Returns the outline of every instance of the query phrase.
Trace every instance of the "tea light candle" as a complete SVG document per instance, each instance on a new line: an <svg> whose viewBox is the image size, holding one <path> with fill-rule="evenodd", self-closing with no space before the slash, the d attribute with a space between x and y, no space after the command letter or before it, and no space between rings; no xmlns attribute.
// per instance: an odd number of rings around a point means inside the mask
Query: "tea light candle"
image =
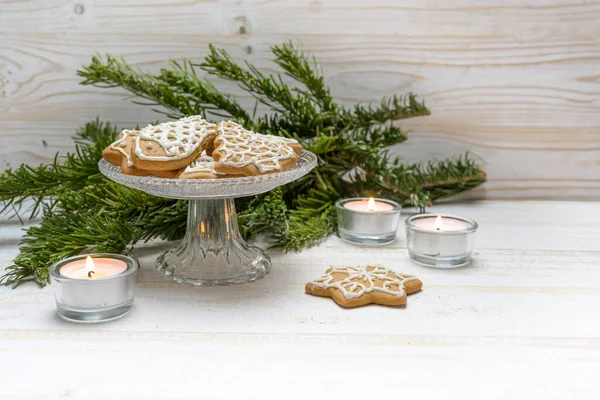
<svg viewBox="0 0 600 400"><path fill-rule="evenodd" d="M436 216L438 217L426 217L414 220L413 225L424 230L449 231L457 231L466 229L470 226L467 223L461 220L449 217L443 219L441 215Z"/></svg>
<svg viewBox="0 0 600 400"><path fill-rule="evenodd" d="M125 262L111 258L98 258L94 260L91 256L87 256L85 260L80 260L71 262L61 267L59 273L63 276L75 279L95 279L104 278L119 274L127 269L127 265Z"/></svg>
<svg viewBox="0 0 600 400"><path fill-rule="evenodd" d="M471 258L475 233L478 227L477 223L467 218L449 215L422 214L410 217L405 222L407 242L407 247L411 260L420 265L442 268L450 268L463 266L469 263Z"/></svg>
<svg viewBox="0 0 600 400"><path fill-rule="evenodd" d="M137 260L132 256L113 254L93 254L75 256L61 260L51 266L49 270L59 316L69 321L82 322L101 322L117 318L125 314L133 307L136 277L139 266Z"/></svg>
<svg viewBox="0 0 600 400"><path fill-rule="evenodd" d="M372 197L367 200L357 200L349 201L343 204L343 207L347 209L356 211L369 212L388 211L393 210L394 207L390 204L382 201L376 200Z"/></svg>
<svg viewBox="0 0 600 400"><path fill-rule="evenodd" d="M336 204L336 208L338 216L338 229L340 236L343 240L354 244L369 245L381 245L393 242L395 239L398 227L401 210L401 206L397 203L393 201L384 199L377 199L372 198L355 198L339 200Z"/></svg>

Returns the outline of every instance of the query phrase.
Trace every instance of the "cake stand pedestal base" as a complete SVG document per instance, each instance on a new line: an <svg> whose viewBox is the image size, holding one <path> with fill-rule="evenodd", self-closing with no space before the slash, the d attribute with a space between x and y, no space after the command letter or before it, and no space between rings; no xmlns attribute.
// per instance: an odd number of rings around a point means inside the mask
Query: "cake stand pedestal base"
<svg viewBox="0 0 600 400"><path fill-rule="evenodd" d="M188 219L185 237L178 247L168 251L158 258L156 265L160 274L177 282L198 285L226 285L250 282L263 277L269 273L271 265L270 257L262 250L245 242L239 233L234 199L229 198L212 200L189 200Z"/></svg>

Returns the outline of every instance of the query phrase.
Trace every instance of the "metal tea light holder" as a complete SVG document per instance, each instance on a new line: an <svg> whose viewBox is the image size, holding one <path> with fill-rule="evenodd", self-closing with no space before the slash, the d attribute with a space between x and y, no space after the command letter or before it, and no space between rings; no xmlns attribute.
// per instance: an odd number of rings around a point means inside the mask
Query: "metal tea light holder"
<svg viewBox="0 0 600 400"><path fill-rule="evenodd" d="M234 199L260 194L296 180L309 173L317 165L317 157L312 153L305 150L300 155L295 167L282 172L248 177L209 179L170 179L151 177L142 177L123 174L118 166L114 166L101 159L99 169L106 177L116 182L152 195L169 198L189 200L187 226L185 236L179 246L166 252L157 259L156 266L160 274L177 282L198 285L225 285L249 282L263 277L270 272L271 264L270 257L261 249L246 242L239 233Z"/></svg>
<svg viewBox="0 0 600 400"><path fill-rule="evenodd" d="M105 322L122 317L132 309L135 296L135 286L139 262L133 255L99 253L77 255L60 260L50 266L49 273L59 316L66 320L74 322ZM88 256L95 259L104 257L124 263L126 269L121 273L98 279L74 279L61 273L61 268L77 261L84 261Z"/></svg>
<svg viewBox="0 0 600 400"><path fill-rule="evenodd" d="M369 211L367 210L359 211L352 209L346 208L346 204L353 203L362 201L367 202L368 198L349 198L336 201L336 208L338 219L338 229L340 236L344 241L355 245L370 246L380 246L389 244L395 241L402 207L396 202L390 200L377 198L372 201L379 203L383 203L389 205L389 210L381 211Z"/></svg>
<svg viewBox="0 0 600 400"><path fill-rule="evenodd" d="M472 254L475 235L479 225L474 221L468 218L453 215L441 214L419 214L406 219L405 224L408 254L411 260L419 265L437 268L457 268L469 264ZM449 230L439 229L425 229L419 226L419 221L437 218L459 222L463 225L458 229Z"/></svg>

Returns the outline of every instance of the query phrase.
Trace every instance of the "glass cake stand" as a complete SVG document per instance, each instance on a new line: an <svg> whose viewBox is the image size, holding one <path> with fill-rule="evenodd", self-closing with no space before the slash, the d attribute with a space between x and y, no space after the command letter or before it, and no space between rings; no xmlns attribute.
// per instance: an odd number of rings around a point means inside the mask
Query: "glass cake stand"
<svg viewBox="0 0 600 400"><path fill-rule="evenodd" d="M246 242L239 233L234 198L250 196L266 192L296 180L307 174L316 166L317 158L312 152L303 151L300 155L296 166L283 172L250 177L190 180L132 176L121 173L120 168L112 165L103 160L99 162L100 172L113 181L152 195L169 198L189 200L188 217L185 237L177 247L166 252L157 259L156 265L160 274L181 283L188 283L196 285L225 285L249 282L263 277L270 271L271 263L270 258L263 250Z"/></svg>

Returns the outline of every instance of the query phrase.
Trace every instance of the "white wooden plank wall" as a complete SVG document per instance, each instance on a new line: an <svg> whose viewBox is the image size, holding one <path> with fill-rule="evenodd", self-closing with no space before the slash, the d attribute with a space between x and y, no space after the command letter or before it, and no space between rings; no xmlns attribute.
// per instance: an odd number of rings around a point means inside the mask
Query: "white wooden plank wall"
<svg viewBox="0 0 600 400"><path fill-rule="evenodd" d="M150 109L131 104L123 91L78 86L76 70L96 52L109 52L124 56L139 67L157 71L168 57L200 59L209 43L225 47L234 55L270 69L268 47L289 39L301 40L306 48L322 61L323 70L335 94L344 102L370 101L409 90L423 95L434 115L406 123L412 131L410 141L396 148L413 161L455 155L467 150L484 164L490 181L470 196L492 198L555 198L600 199L600 1L556 0L426 0L312 0L169 1L165 0L0 0L0 170L26 162L48 161L56 152L73 148L69 137L78 126L98 115L126 127L158 118ZM232 85L220 86L238 93Z"/></svg>

